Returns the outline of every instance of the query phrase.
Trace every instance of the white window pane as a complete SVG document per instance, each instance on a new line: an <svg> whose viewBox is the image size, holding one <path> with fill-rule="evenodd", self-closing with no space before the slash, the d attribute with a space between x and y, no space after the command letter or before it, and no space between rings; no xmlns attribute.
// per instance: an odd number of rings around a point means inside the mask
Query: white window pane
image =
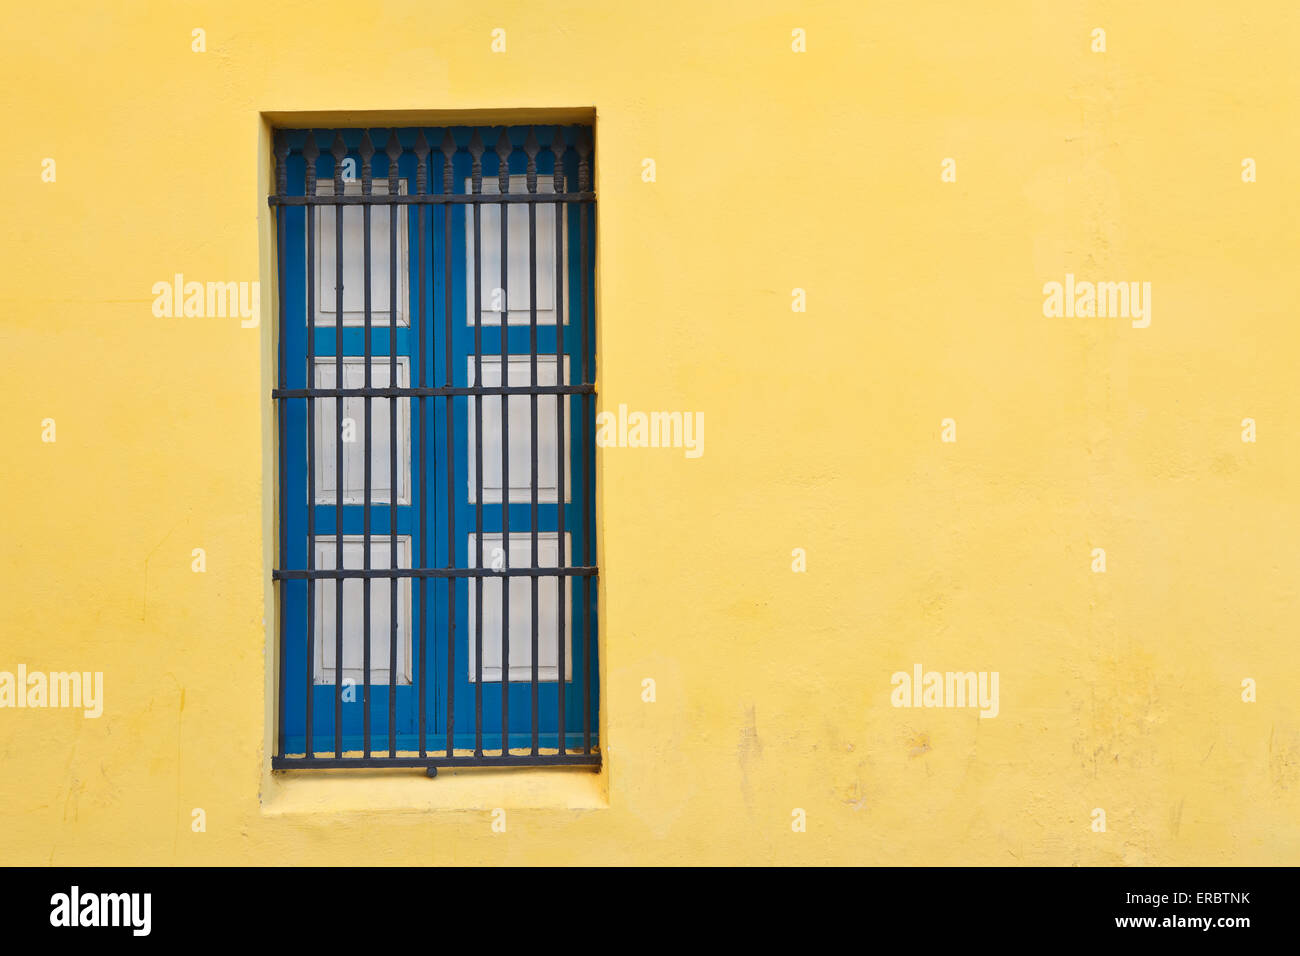
<svg viewBox="0 0 1300 956"><path fill-rule="evenodd" d="M364 397L346 397L344 404L344 504L363 504L366 421ZM337 424L336 419L336 398L315 399L316 439L316 504L334 504L337 494L336 457ZM371 457L371 503L389 503L391 499L390 407L394 399L376 397L371 399L372 440ZM398 441L398 504L408 504L411 456L410 439L410 399L396 399L398 407L397 437ZM344 388L363 388L365 384L365 365L363 356L343 356ZM318 356L315 363L315 388L335 388L337 370L335 357ZM390 387L390 358L371 356L371 385L377 388ZM409 359L398 356L396 387L407 387L409 379Z"/></svg>
<svg viewBox="0 0 1300 956"><path fill-rule="evenodd" d="M532 681L532 579L514 576L509 585L510 681ZM540 681L557 681L559 672L559 611L560 577L538 578L538 671ZM482 678L484 682L501 682L502 665L502 576L488 576L483 579L483 665ZM565 681L572 680L571 626L572 620L572 597L571 578L565 576L563 583L565 598L563 639L565 650ZM510 533L508 567L531 567L531 533ZM469 680L475 682L477 602L475 585L469 585L469 620L467 629ZM559 546L556 532L538 533L538 567L558 567ZM484 565L506 567L501 534L485 533L483 537ZM470 535L468 541L470 564L477 558L477 535ZM571 540L565 533L565 566L571 566Z"/></svg>
<svg viewBox="0 0 1300 956"><path fill-rule="evenodd" d="M336 652L336 579L318 579L315 585L314 678L316 684L334 684ZM364 684L364 579L354 578L343 580L343 677ZM392 585L388 579L373 579L370 584L371 594L371 684L386 684L389 680ZM397 660L397 684L411 683L411 578L398 579ZM344 535L344 569L361 569L364 565L364 538L360 535ZM336 569L336 539L332 536L319 536L315 542L316 568ZM391 552L389 536L371 537L371 568L391 568ZM398 536L398 568L410 568L410 536Z"/></svg>
<svg viewBox="0 0 1300 956"><path fill-rule="evenodd" d="M531 440L531 398L527 394L508 397L510 503L530 503L532 491ZM556 396L540 395L537 401L538 438L538 503L554 503L558 500L556 412ZM485 397L483 401L483 502L501 503L502 459L501 397ZM470 503L477 502L476 458L474 449L476 398L471 395L467 404L468 482ZM514 355L508 361L508 386L526 386L532 384L531 357ZM493 388L501 385L501 358L497 356L481 356L483 384ZM551 355L537 357L537 376L539 385L556 385L556 358ZM571 500L569 455L572 450L569 408L565 400L565 502ZM475 384L474 357L468 359L468 382ZM565 382L568 382L569 362L565 356Z"/></svg>
<svg viewBox="0 0 1300 956"><path fill-rule="evenodd" d="M364 214L361 206L342 206L343 244L344 326L364 326ZM316 207L316 270L317 324L334 325L337 307L336 282L336 206ZM387 326L390 320L391 300L391 262L390 209L386 206L372 206L371 211L371 320L373 326ZM407 218L405 207L397 207L398 284L397 289L398 326L408 325L407 306L408 285ZM317 195L334 195L334 185L331 180L317 182ZM362 195L361 183L344 183L344 195ZM388 195L388 182L383 180L373 182L372 194ZM406 180L399 180L399 195L407 194Z"/></svg>
<svg viewBox="0 0 1300 956"><path fill-rule="evenodd" d="M528 325L530 321L529 217L528 204L516 203L507 206L508 244L509 269L503 286L501 268L501 206L482 205L480 217L481 293L482 325L499 325L502 307L509 307L509 325ZM556 309L555 280L556 267L555 208L553 204L536 204L537 321L539 326L555 324ZM474 325L474 305L472 297L474 269L473 215L466 214L468 286L467 324ZM538 175L537 194L555 194L553 177ZM511 175L510 193L527 193L526 175ZM482 185L483 194L496 195L501 192L497 178L485 176ZM471 191L472 183L466 180L465 191ZM567 271L564 277L567 298Z"/></svg>

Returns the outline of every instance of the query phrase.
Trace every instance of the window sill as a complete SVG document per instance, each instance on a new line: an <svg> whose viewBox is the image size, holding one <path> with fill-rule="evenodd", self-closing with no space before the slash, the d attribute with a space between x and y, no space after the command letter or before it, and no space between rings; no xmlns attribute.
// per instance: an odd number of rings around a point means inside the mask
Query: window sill
<svg viewBox="0 0 1300 956"><path fill-rule="evenodd" d="M604 773L584 768L440 768L437 778L429 778L420 770L343 770L278 771L270 774L260 796L263 815L326 814L366 811L407 810L578 809L604 809L609 807Z"/></svg>

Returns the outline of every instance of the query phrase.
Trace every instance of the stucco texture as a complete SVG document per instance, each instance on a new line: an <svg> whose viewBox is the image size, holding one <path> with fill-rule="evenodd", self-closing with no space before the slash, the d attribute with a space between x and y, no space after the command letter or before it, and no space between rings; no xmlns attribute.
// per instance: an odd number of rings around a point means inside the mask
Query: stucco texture
<svg viewBox="0 0 1300 956"><path fill-rule="evenodd" d="M0 88L7 135L0 326L1 670L103 671L105 712L0 708L0 860L9 863L483 863L1300 864L1300 609L1295 283L1300 182L1300 11L1291 3L695 3L282 2L73 4L54 0L7 10ZM608 447L598 450L602 772L278 774L269 771L274 657L273 248L267 197L273 122L373 125L459 115L483 120L595 109L599 407L703 412L705 451ZM174 277L263 283L261 320L155 317L151 286ZM999 672L1000 711L892 706L892 674L925 670ZM1114 317L1046 317L1043 286L1078 280L1151 282L1149 327Z"/></svg>

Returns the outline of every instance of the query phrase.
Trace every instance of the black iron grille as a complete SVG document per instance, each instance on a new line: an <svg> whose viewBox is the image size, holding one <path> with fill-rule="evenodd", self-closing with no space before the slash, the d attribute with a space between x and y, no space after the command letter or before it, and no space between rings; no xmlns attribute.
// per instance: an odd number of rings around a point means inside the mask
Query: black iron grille
<svg viewBox="0 0 1300 956"><path fill-rule="evenodd" d="M279 321L277 330L278 556L274 576L278 600L276 769L331 767L425 767L472 765L598 765L594 434L594 195L591 129L582 126L276 130L274 144ZM527 433L528 469L510 468L511 426Z"/></svg>

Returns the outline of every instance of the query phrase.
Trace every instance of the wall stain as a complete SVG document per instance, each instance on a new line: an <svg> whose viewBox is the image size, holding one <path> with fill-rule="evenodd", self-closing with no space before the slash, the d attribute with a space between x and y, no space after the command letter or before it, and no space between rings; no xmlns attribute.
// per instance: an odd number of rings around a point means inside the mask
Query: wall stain
<svg viewBox="0 0 1300 956"><path fill-rule="evenodd" d="M745 708L745 717L740 731L737 749L737 757L741 773L741 789L747 808L752 808L752 787L749 777L750 773L762 756L762 743L756 728L756 706L750 705Z"/></svg>

